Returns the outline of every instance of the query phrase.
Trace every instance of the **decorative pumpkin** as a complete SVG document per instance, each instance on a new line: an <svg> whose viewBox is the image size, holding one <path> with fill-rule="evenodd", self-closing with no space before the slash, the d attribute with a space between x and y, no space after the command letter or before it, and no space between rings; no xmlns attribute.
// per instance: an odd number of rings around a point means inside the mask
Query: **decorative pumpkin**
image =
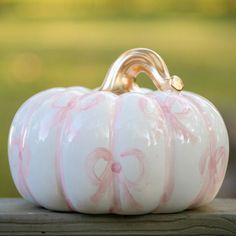
<svg viewBox="0 0 236 236"><path fill-rule="evenodd" d="M101 88L93 90L89 90L81 87L59 88L50 89L37 94L24 103L15 116L10 130L9 141L9 157L11 172L17 189L24 198L36 204L52 210L63 211L74 211L86 213L144 214L149 212L158 213L178 212L188 208L197 207L210 202L216 195L223 181L228 161L229 146L227 131L223 120L214 105L204 98L193 93L181 91L183 87L182 80L176 76L170 76L167 67L159 55L148 49L139 48L127 51L119 57L111 67ZM147 73L159 91L140 88L135 83L135 78L141 72Z"/></svg>

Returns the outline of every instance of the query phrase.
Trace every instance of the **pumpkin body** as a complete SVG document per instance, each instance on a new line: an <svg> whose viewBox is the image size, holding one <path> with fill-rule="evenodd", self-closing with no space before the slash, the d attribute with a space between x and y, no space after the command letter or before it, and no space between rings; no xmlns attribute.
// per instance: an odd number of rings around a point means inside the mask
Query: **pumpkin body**
<svg viewBox="0 0 236 236"><path fill-rule="evenodd" d="M17 113L12 124L9 137L9 157L11 172L17 189L25 199L49 209L61 211L76 211L86 213L142 214L152 212L175 212L205 204L211 201L217 193L223 181L227 165L229 148L227 132L223 121L218 111L208 100L190 92L182 92L178 93L167 91L148 92L143 90L116 95L110 92L100 91L92 91L79 87L66 88L68 89L57 88L41 92L24 103Z"/></svg>

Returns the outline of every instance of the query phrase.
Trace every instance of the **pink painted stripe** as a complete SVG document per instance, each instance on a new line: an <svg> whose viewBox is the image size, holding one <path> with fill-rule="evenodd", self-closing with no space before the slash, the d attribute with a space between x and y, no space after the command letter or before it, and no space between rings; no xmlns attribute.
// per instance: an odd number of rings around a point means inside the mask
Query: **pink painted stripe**
<svg viewBox="0 0 236 236"><path fill-rule="evenodd" d="M71 125L72 121L71 112L76 108L78 100L80 96L80 95L76 94L78 95L73 95L65 106L56 106L53 102L52 107L53 108L57 110L57 112L52 121L51 125L56 127L57 131L56 132L56 154L55 152L56 158L55 156L56 163L55 161L56 170L57 186L60 193L63 197L69 210L74 211L76 211L76 208L71 200L68 196L66 192L65 181L65 176L64 169L62 164L63 152L63 147L62 143L63 133L64 133L66 129L67 131ZM64 94L61 94L62 98Z"/></svg>
<svg viewBox="0 0 236 236"><path fill-rule="evenodd" d="M36 95L31 98L28 102L30 102L26 111L28 114L22 122L21 129L19 136L14 136L19 134L17 133L13 133L12 136L12 143L9 143L10 149L14 146L18 149L19 166L18 167L18 182L17 187L22 196L26 198L26 199L30 199L33 202L38 205L41 205L40 201L34 196L29 187L27 183L27 177L29 174L30 158L31 160L30 148L28 145L27 140L28 142L27 135L27 130L30 124L32 117L44 100L54 96L57 91L52 90L48 90L48 91L43 92ZM15 118L14 117L13 125L17 118L17 114ZM24 107L28 105L27 104L24 104Z"/></svg>
<svg viewBox="0 0 236 236"><path fill-rule="evenodd" d="M78 207L81 204L79 203L75 205L70 197L67 193L65 179L65 174L63 164L63 154L62 156L63 151L62 149L63 147L62 142L62 138L65 131L68 135L68 133L71 128L72 124L72 118L71 114L75 109L79 112L86 111L94 108L98 105L103 101L104 101L104 95L99 92L91 92L77 96L79 95L72 97L72 98L65 107L60 107L59 113L57 115L56 120L52 123L56 123L58 128L57 129L58 134L57 138L56 164L58 172L57 176L58 180L58 187L66 202L67 206L70 210L77 211ZM87 99L88 97L92 97L93 99L86 104L81 104L83 99ZM78 137L75 141L79 141Z"/></svg>
<svg viewBox="0 0 236 236"><path fill-rule="evenodd" d="M201 113L205 123L205 126L208 131L209 141L209 145L204 152L199 162L199 170L204 180L202 187L197 195L188 208L193 208L198 206L204 203L210 202L215 196L218 187L223 180L225 174L227 163L227 155L225 147L221 146L217 147L217 142L215 130L213 128L210 120L209 115L202 107L198 102L197 99L190 95L184 93L184 96L189 99L199 112ZM220 171L218 171L217 165L221 164Z"/></svg>
<svg viewBox="0 0 236 236"><path fill-rule="evenodd" d="M156 100L158 105L162 111L163 115L168 123L166 132L165 133L165 139L167 140L166 145L166 167L165 188L164 193L161 197L159 207L153 211L158 211L160 207L161 207L168 203L173 193L175 185L174 184L175 162L175 155L174 151L175 147L175 141L173 138L177 134L183 136L184 140L188 140L192 143L195 143L197 141L197 137L189 130L185 127L181 120L189 115L190 109L187 104L187 100L185 103L182 99L186 99L178 95L169 94L171 95L166 95L165 99L152 95ZM181 108L179 111L174 111L172 107L178 103Z"/></svg>

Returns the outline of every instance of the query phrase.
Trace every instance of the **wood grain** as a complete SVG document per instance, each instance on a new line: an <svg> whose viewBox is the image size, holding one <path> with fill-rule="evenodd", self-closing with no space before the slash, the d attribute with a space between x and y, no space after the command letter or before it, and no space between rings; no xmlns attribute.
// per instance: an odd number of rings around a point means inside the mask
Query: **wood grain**
<svg viewBox="0 0 236 236"><path fill-rule="evenodd" d="M207 206L195 210L191 210L180 213L170 214L149 214L141 216L128 216L106 215L90 215L74 213L66 213L52 212L45 209L36 207L22 199L0 199L0 235L236 235L236 199L217 199Z"/></svg>

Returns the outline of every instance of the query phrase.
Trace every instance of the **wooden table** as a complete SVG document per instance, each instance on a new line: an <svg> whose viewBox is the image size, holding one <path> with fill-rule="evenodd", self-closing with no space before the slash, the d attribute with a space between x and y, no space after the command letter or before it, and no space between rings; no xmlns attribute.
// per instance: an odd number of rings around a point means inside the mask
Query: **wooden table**
<svg viewBox="0 0 236 236"><path fill-rule="evenodd" d="M52 212L42 208L35 207L29 203L22 199L0 199L0 235L236 235L236 199L217 199L207 206L194 210L173 214L149 214L141 216L128 216L106 215L89 215L74 213L66 213Z"/></svg>

